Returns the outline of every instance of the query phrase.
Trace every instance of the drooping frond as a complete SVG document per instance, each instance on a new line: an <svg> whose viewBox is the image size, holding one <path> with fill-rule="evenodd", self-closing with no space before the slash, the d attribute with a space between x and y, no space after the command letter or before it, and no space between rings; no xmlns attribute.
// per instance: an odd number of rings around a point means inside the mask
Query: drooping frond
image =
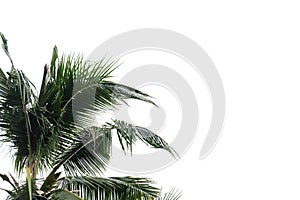
<svg viewBox="0 0 300 200"><path fill-rule="evenodd" d="M116 99L118 99L126 103L125 100L131 99L135 99L147 102L157 106L151 99L152 97L149 95L138 90L125 85L112 82L106 82L102 83L101 86L99 86L106 90Z"/></svg>
<svg viewBox="0 0 300 200"><path fill-rule="evenodd" d="M169 152L175 157L179 157L175 150L164 140L162 138L151 131L145 128L138 126L133 125L123 121L118 120L114 120L112 124L109 124L112 128L117 130L119 141L123 150L127 150L132 151L132 146L138 138L140 140L147 145L154 148L167 150Z"/></svg>

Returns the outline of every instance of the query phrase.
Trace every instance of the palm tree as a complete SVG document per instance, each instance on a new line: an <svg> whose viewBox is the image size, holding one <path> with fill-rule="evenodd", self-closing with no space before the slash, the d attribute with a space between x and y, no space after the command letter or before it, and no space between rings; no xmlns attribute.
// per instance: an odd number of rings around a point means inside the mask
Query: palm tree
<svg viewBox="0 0 300 200"><path fill-rule="evenodd" d="M21 70L16 69L9 52L6 38L0 33L3 45L2 46L11 63L11 70L5 74L0 68L0 141L9 146L14 162L14 170L19 178L25 172L25 181L18 182L11 174L0 174L1 178L10 184L13 189L1 189L8 193L8 199L17 200L79 200L84 199L93 200L126 200L179 199L179 195L175 190L160 198L160 189L156 187L151 179L138 177L105 177L103 174L110 159L113 133L117 135L121 146L124 152L132 152L132 147L136 141L140 140L149 146L166 150L176 157L176 153L162 138L145 128L137 126L118 120L114 120L100 125L94 123L94 117L108 110L112 110L128 99L135 99L154 104L150 96L133 88L109 81L111 74L117 66L115 61L108 61L104 58L98 62L87 62L80 56L71 55L58 57L57 47L54 48L50 65L45 65L41 87L38 93L34 85ZM42 178L45 173L49 174Z"/></svg>

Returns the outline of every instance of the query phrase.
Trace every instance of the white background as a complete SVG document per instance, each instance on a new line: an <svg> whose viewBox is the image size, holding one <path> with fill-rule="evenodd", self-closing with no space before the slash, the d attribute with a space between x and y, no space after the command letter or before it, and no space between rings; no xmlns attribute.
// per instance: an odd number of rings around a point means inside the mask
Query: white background
<svg viewBox="0 0 300 200"><path fill-rule="evenodd" d="M300 58L300 15L298 1L268 1L264 0L242 1L173 1L142 1L138 0L120 1L86 1L79 3L75 1L58 1L52 0L47 3L40 1L30 1L1 3L0 22L0 31L4 33L9 41L10 50L17 66L25 71L35 84L40 82L44 64L48 62L51 55L52 48L55 44L64 52L81 52L87 55L97 46L114 35L137 28L162 28L177 31L196 41L210 56L216 65L224 83L227 101L227 115L222 137L213 152L205 160L198 160L201 145L200 136L195 141L188 153L177 163L159 172L146 175L153 178L164 188L177 187L183 190L185 199L217 200L222 199L240 200L267 199L300 199L300 167L300 130L299 126L300 114L300 81L299 77ZM1 156L0 173L13 172L12 164L8 157L4 160ZM9 63L2 52L0 62L2 69L9 70ZM4 199L4 193L0 192L0 199ZM0 180L0 187L6 187Z"/></svg>

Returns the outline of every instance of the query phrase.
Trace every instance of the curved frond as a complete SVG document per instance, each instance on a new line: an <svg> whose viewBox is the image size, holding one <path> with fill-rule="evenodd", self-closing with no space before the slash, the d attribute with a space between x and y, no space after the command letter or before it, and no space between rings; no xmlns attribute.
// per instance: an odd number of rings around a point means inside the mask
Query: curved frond
<svg viewBox="0 0 300 200"><path fill-rule="evenodd" d="M123 121L118 120L114 120L112 124L108 124L112 126L112 128L117 130L118 138L123 150L127 150L132 151L132 146L135 142L138 138L139 139L147 145L154 148L167 150L167 151L171 153L175 158L179 156L173 148L165 141L162 138L151 131L145 128L138 126L133 125ZM126 149L125 147L126 144Z"/></svg>
<svg viewBox="0 0 300 200"><path fill-rule="evenodd" d="M138 90L125 85L112 82L105 82L101 84L100 87L102 87L106 90L109 91L112 96L117 99L122 100L120 101L127 103L123 100L131 99L135 99L150 103L156 106L158 106L150 99L153 98L149 95Z"/></svg>

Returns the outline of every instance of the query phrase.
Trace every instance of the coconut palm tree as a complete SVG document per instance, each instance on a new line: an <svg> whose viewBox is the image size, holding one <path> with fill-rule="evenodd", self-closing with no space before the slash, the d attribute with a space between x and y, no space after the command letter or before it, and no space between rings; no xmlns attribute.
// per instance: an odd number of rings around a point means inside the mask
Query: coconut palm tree
<svg viewBox="0 0 300 200"><path fill-rule="evenodd" d="M108 122L100 124L95 123L95 115L101 116L105 111L114 109L128 99L135 99L147 102L155 105L150 96L133 88L110 81L111 74L117 66L116 61L110 61L103 59L98 62L85 61L82 56L68 55L58 56L57 47L54 48L50 64L45 66L41 86L38 92L33 84L23 72L15 67L9 52L6 38L0 33L3 45L2 46L11 63L11 70L5 74L0 68L0 142L9 146L14 164L14 170L19 178L23 176L25 180L19 182L10 174L0 174L3 180L11 185L11 189L1 189L8 193L8 199L19 200L79 200L83 199L92 200L119 200L178 199L180 195L173 191L163 197L160 197L160 189L156 187L151 179L138 177L107 177L103 174L111 156L112 135L116 134L123 152L132 152L132 148L136 141L140 140L148 146L166 150L176 157L176 152L162 138L145 128L114 119Z"/></svg>

